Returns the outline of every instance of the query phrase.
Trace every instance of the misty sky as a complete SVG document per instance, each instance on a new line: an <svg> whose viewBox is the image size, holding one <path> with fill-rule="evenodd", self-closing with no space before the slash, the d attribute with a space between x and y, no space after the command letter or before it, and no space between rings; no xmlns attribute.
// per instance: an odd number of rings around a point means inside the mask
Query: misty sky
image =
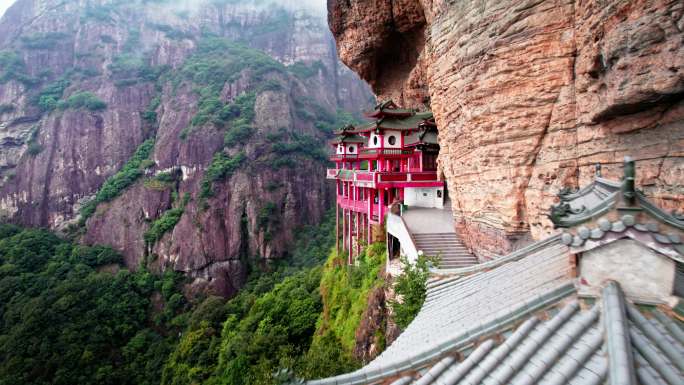
<svg viewBox="0 0 684 385"><path fill-rule="evenodd" d="M295 4L300 5L304 4L309 7L313 8L319 11L324 11L326 6L326 0L276 0L276 2L283 3L286 5ZM15 0L0 0L0 18L4 14L5 10L15 2Z"/></svg>
<svg viewBox="0 0 684 385"><path fill-rule="evenodd" d="M2 16L7 8L14 3L15 0L0 0L0 17Z"/></svg>

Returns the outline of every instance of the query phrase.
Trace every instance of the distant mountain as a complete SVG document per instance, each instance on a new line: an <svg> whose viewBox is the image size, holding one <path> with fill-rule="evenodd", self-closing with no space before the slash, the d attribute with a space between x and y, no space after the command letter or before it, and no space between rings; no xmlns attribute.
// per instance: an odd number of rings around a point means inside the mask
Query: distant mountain
<svg viewBox="0 0 684 385"><path fill-rule="evenodd" d="M103 1L17 0L0 21L0 214L5 221L57 230L88 244L110 245L123 254L127 265L134 269L143 264L155 269L174 269L195 277L194 288L232 296L242 285L251 266L286 255L299 226L319 222L330 202L331 193L323 178L326 161L324 145L333 127L349 120L369 105L372 97L367 86L339 62L323 11L298 2L241 1Z"/></svg>

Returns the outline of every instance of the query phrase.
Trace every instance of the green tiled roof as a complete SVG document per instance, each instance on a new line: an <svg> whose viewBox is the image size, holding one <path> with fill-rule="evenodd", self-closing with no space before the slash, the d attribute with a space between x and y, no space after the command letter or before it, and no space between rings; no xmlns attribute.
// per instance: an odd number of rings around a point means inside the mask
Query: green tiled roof
<svg viewBox="0 0 684 385"><path fill-rule="evenodd" d="M363 137L362 136L353 134L354 135L340 135L335 138L332 142L333 143L365 143L367 142L367 138Z"/></svg>
<svg viewBox="0 0 684 385"><path fill-rule="evenodd" d="M647 197L637 190L626 192L630 187L625 181L634 179L634 175L629 175L620 182L612 181L602 178L599 173L600 168L597 168L597 175L591 184L577 191L565 188L558 193L560 202L552 206L548 216L555 226L565 228L575 226L597 218L616 208L620 204L624 205L631 195L633 201L629 205L632 209L645 212L658 221L680 229L684 231L684 219L672 213L665 212L649 201ZM625 163L625 170L634 170L634 161L627 157Z"/></svg>

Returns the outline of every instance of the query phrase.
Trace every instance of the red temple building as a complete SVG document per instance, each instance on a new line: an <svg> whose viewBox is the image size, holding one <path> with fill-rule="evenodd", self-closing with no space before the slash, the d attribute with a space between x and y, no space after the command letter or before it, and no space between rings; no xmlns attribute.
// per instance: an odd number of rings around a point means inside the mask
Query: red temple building
<svg viewBox="0 0 684 385"><path fill-rule="evenodd" d="M385 216L392 204L400 203L407 206L438 208L443 208L445 196L444 182L437 179L437 157L439 150L436 125L432 113L399 108L391 101L377 105L367 116L374 121L358 126L346 126L336 133L337 137L332 141L333 151L331 159L337 167L327 170L327 178L335 180L337 189L336 221L337 249L339 253L341 239L343 249L348 250L348 263L353 263L354 255L358 255L362 245L384 237L381 231Z"/></svg>

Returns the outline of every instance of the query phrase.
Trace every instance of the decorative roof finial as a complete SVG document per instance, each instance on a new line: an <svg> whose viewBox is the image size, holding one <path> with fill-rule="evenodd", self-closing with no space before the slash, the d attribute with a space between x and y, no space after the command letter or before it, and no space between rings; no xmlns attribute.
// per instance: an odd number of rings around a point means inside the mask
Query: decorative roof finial
<svg viewBox="0 0 684 385"><path fill-rule="evenodd" d="M595 166L595 176L597 177L602 177L601 170L602 167L600 163L596 163Z"/></svg>
<svg viewBox="0 0 684 385"><path fill-rule="evenodd" d="M625 200L631 204L633 204L636 196L635 187L635 163L633 159L629 156L625 156L624 161L624 176L622 190Z"/></svg>

